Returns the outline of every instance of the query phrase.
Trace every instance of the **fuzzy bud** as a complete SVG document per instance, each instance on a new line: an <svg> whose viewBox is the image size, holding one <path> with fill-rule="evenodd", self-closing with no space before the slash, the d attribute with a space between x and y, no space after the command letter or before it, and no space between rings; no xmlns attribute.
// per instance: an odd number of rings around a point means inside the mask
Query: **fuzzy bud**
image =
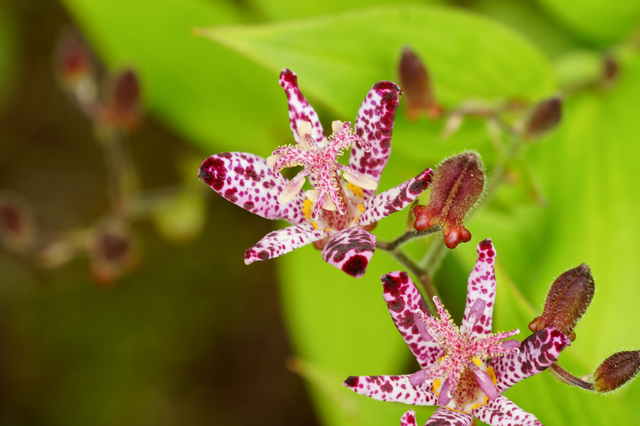
<svg viewBox="0 0 640 426"><path fill-rule="evenodd" d="M561 119L562 115L562 99L559 97L554 97L543 101L536 105L525 124L523 132L523 137L528 140L537 138L548 132L557 126Z"/></svg>
<svg viewBox="0 0 640 426"><path fill-rule="evenodd" d="M54 65L57 76L61 86L69 93L79 106L89 117L94 118L96 113L98 101L98 86L97 82L95 64L92 53L81 37L74 30L66 30L60 37L57 46Z"/></svg>
<svg viewBox="0 0 640 426"><path fill-rule="evenodd" d="M553 326L569 337L571 341L575 340L576 336L573 330L591 302L595 289L594 281L589 268L586 263L562 273L554 282L549 290L542 315L536 318L529 324L529 328L533 333L547 327Z"/></svg>
<svg viewBox="0 0 640 426"><path fill-rule="evenodd" d="M640 372L640 351L624 351L613 354L603 361L594 373L594 383L595 389L599 392L607 392L615 390L619 388L632 379Z"/></svg>
<svg viewBox="0 0 640 426"><path fill-rule="evenodd" d="M105 121L109 124L115 125L126 131L131 131L136 129L139 123L141 115L141 92L139 80L136 74L133 70L125 70L112 78L106 90Z"/></svg>
<svg viewBox="0 0 640 426"><path fill-rule="evenodd" d="M102 284L112 284L126 270L132 269L136 262L137 258L133 236L130 233L126 225L117 221L108 221L95 230L92 240L92 245L90 249L92 261L92 268L93 274L97 281Z"/></svg>
<svg viewBox="0 0 640 426"><path fill-rule="evenodd" d="M16 194L5 192L0 195L0 241L7 249L17 253L25 254L31 250L35 243L36 235L35 216L31 207L24 199Z"/></svg>
<svg viewBox="0 0 640 426"><path fill-rule="evenodd" d="M430 119L434 120L440 117L442 113L442 108L436 104L429 74L426 67L419 57L410 48L406 47L403 50L399 66L399 78L403 93L407 103L407 113L408 119L412 121L417 119L420 111L424 111Z"/></svg>
<svg viewBox="0 0 640 426"><path fill-rule="evenodd" d="M417 206L412 210L415 217L414 228L418 231L423 231L435 225L442 226L445 244L453 250L460 242L468 242L471 238L471 233L463 226L463 220L482 195L484 187L484 168L478 155L473 152L464 152L446 159L436 170L431 189L430 199L427 206Z"/></svg>

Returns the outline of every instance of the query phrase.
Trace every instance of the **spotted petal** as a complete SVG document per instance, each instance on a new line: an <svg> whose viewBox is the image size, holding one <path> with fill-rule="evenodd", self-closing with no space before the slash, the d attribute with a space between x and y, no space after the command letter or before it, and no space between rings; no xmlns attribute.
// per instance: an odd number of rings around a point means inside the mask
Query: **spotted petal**
<svg viewBox="0 0 640 426"><path fill-rule="evenodd" d="M354 145L351 150L349 166L353 169L368 176L378 183L388 160L391 149L391 139L396 111L399 102L398 98L401 92L400 88L394 82L382 81L373 85L363 102L359 110L355 124L354 129L357 134L370 144L371 148L367 153L364 147ZM376 192L373 190L365 190L365 199L370 197Z"/></svg>
<svg viewBox="0 0 640 426"><path fill-rule="evenodd" d="M428 315L428 309L423 297L406 272L392 272L381 277L383 285L383 295L394 323L407 344L413 353L421 368L427 368L443 355L441 347L432 339L427 340L422 336L414 319L416 310L420 310Z"/></svg>
<svg viewBox="0 0 640 426"><path fill-rule="evenodd" d="M391 214L403 209L411 203L430 186L433 175L432 169L427 169L415 177L397 186L374 196L365 201L364 212L357 221L358 225L365 226L378 221L383 218Z"/></svg>
<svg viewBox="0 0 640 426"><path fill-rule="evenodd" d="M478 256L475 266L468 280L466 308L463 319L461 323L461 334L469 333L470 337L475 338L490 334L492 327L492 317L496 292L496 284L494 267L496 252L490 239L486 239L478 244L477 250Z"/></svg>
<svg viewBox="0 0 640 426"><path fill-rule="evenodd" d="M434 392L425 390L421 387L415 388L409 382L409 375L401 375L399 376L351 376L344 381L343 385L359 394L367 396L377 400L399 402L412 405L429 406L435 405L437 401L437 396Z"/></svg>
<svg viewBox="0 0 640 426"><path fill-rule="evenodd" d="M526 378L530 377L543 371L558 359L559 355L563 349L570 345L571 341L568 337L554 327L548 327L533 334L523 341L520 346L520 352L511 354L498 358L494 358L489 361L488 365L494 369L497 380L496 386L499 393L503 393L513 385Z"/></svg>
<svg viewBox="0 0 640 426"><path fill-rule="evenodd" d="M402 416L401 421L401 426L417 426L415 413L413 410L409 410Z"/></svg>
<svg viewBox="0 0 640 426"><path fill-rule="evenodd" d="M491 426L512 426L516 425L523 426L543 426L541 422L533 415L523 410L504 396L500 395L496 399L492 400L486 405L476 408L472 411L473 415L483 422Z"/></svg>
<svg viewBox="0 0 640 426"><path fill-rule="evenodd" d="M376 242L376 236L359 227L353 227L341 231L333 235L322 251L323 259L328 263L342 270L353 277L360 278L364 275L369 262L375 250Z"/></svg>
<svg viewBox="0 0 640 426"><path fill-rule="evenodd" d="M300 193L293 197L288 203L282 204L278 203L277 198L289 180L279 174L274 176L265 159L253 154L238 152L229 152L209 156L200 167L198 176L214 190L228 200L249 211L267 219L284 219L293 224L298 224L306 222L302 209L304 202L304 195Z"/></svg>
<svg viewBox="0 0 640 426"><path fill-rule="evenodd" d="M326 231L322 230L316 230L310 223L303 223L303 224L292 226L275 231L268 234L259 241L255 246L250 248L245 251L245 264L250 264L256 261L271 259L277 257L308 244L326 237L330 234Z"/></svg>
<svg viewBox="0 0 640 426"><path fill-rule="evenodd" d="M444 407L439 407L429 419L425 425L426 426L470 426L472 422L473 418L471 415L458 411L454 411Z"/></svg>
<svg viewBox="0 0 640 426"><path fill-rule="evenodd" d="M299 139L298 124L299 121L306 121L311 123L312 127L311 135L317 142L321 142L325 140L325 135L317 114L301 92L298 86L297 79L297 75L293 72L287 69L282 69L279 79L279 83L286 93L289 111L290 126L296 143L300 143Z"/></svg>

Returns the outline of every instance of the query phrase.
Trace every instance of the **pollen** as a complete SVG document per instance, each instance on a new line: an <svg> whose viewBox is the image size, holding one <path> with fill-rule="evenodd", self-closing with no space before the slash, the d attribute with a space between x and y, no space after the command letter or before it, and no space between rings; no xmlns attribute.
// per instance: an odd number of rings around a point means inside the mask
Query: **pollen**
<svg viewBox="0 0 640 426"><path fill-rule="evenodd" d="M364 206L361 202L358 206L359 211L362 213L364 213L365 209L364 210Z"/></svg>
<svg viewBox="0 0 640 426"><path fill-rule="evenodd" d="M362 199L364 198L362 188L359 187L350 182L347 182L346 186L352 193Z"/></svg>
<svg viewBox="0 0 640 426"><path fill-rule="evenodd" d="M312 205L313 203L310 199L306 198L303 205L302 211L304 215L307 220L310 220L311 210Z"/></svg>
<svg viewBox="0 0 640 426"><path fill-rule="evenodd" d="M440 384L441 384L439 379L435 379L433 383L433 392L435 392L440 388Z"/></svg>
<svg viewBox="0 0 640 426"><path fill-rule="evenodd" d="M493 368L492 367L488 367L486 372L489 376L494 384L495 386L497 383L497 377Z"/></svg>
<svg viewBox="0 0 640 426"><path fill-rule="evenodd" d="M318 225L314 222L311 222L311 224L314 228L316 230L318 229Z"/></svg>

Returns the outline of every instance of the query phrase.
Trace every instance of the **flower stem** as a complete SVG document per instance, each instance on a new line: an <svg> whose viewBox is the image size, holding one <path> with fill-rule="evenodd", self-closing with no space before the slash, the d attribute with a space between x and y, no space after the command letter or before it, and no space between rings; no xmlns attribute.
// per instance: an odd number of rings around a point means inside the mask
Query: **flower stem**
<svg viewBox="0 0 640 426"><path fill-rule="evenodd" d="M552 375L562 382L569 385L579 387L583 389L591 391L595 391L594 384L577 377L568 372L562 367L557 363L553 363L549 369Z"/></svg>

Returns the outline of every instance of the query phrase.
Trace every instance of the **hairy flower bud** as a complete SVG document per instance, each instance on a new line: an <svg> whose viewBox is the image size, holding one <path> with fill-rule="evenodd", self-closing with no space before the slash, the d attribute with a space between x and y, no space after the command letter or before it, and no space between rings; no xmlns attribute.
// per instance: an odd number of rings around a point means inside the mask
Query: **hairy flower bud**
<svg viewBox="0 0 640 426"><path fill-rule="evenodd" d="M9 250L23 254L32 249L35 243L36 231L35 220L33 211L30 205L23 199L16 194L5 192L0 195L0 242Z"/></svg>
<svg viewBox="0 0 640 426"><path fill-rule="evenodd" d="M409 120L416 120L421 110L425 111L427 115L430 119L436 119L440 117L442 113L442 108L435 101L434 94L431 83L429 74L426 67L418 56L410 49L410 48L406 47L403 50L399 66L399 77L404 96L407 102L407 115Z"/></svg>
<svg viewBox="0 0 640 426"><path fill-rule="evenodd" d="M534 319L529 325L529 329L534 332L550 326L557 328L574 342L576 336L573 330L591 302L595 289L594 281L589 268L586 263L562 273L554 282L549 290L542 315Z"/></svg>
<svg viewBox="0 0 640 426"><path fill-rule="evenodd" d="M55 70L61 86L69 93L79 106L89 117L93 118L97 112L98 92L98 88L95 65L91 51L79 34L69 29L60 36L57 46L55 60Z"/></svg>
<svg viewBox="0 0 640 426"><path fill-rule="evenodd" d="M446 159L437 169L433 180L430 198L428 206L417 206L412 210L415 217L414 228L418 231L423 231L435 225L442 226L445 244L453 250L460 242L468 242L471 238L471 234L463 225L463 220L482 195L484 187L484 172L482 163L478 155L473 152L464 152Z"/></svg>
<svg viewBox="0 0 640 426"><path fill-rule="evenodd" d="M640 371L640 351L621 351L610 356L601 363L594 373L595 389L599 392L609 392L617 389L635 377Z"/></svg>
<svg viewBox="0 0 640 426"><path fill-rule="evenodd" d="M134 130L139 124L141 113L141 93L139 81L136 73L132 70L125 70L112 78L108 85L106 92L105 119L107 123L115 125L126 131Z"/></svg>
<svg viewBox="0 0 640 426"><path fill-rule="evenodd" d="M562 116L562 99L559 97L554 97L543 101L536 105L525 124L523 132L523 137L526 139L533 139L541 136L556 127L560 121Z"/></svg>

